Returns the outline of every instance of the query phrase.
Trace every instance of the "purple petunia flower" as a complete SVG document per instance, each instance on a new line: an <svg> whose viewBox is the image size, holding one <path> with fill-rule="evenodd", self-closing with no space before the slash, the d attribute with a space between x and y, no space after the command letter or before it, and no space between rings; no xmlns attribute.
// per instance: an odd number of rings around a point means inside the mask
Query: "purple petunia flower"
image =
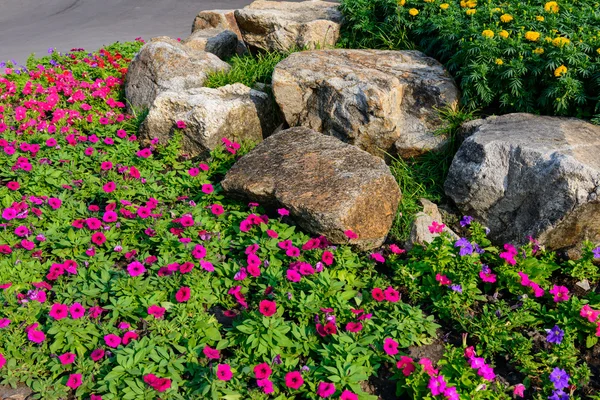
<svg viewBox="0 0 600 400"><path fill-rule="evenodd" d="M547 329L546 332L548 333L547 338L547 342L555 344L560 344L562 341L564 337L565 332L556 325L551 329Z"/></svg>
<svg viewBox="0 0 600 400"><path fill-rule="evenodd" d="M554 385L555 389L560 390L561 390L569 386L568 379L569 381L569 376L566 371L557 367L555 368L554 368L549 377L549 379Z"/></svg>
<svg viewBox="0 0 600 400"><path fill-rule="evenodd" d="M474 219L470 216L463 216L463 217L460 222L461 227L465 227L471 224L473 220Z"/></svg>
<svg viewBox="0 0 600 400"><path fill-rule="evenodd" d="M473 247L471 243L465 238L462 238L457 241L456 242L454 246L456 247L460 247L460 250L459 255L462 256L471 255L473 252Z"/></svg>
<svg viewBox="0 0 600 400"><path fill-rule="evenodd" d="M547 398L550 400L567 400L569 399L569 395L563 391L561 390L557 390L553 391L552 395Z"/></svg>
<svg viewBox="0 0 600 400"><path fill-rule="evenodd" d="M462 286L458 284L456 285L451 285L450 288L454 291L460 293L462 293Z"/></svg>
<svg viewBox="0 0 600 400"><path fill-rule="evenodd" d="M600 259L600 246L592 250L595 259Z"/></svg>

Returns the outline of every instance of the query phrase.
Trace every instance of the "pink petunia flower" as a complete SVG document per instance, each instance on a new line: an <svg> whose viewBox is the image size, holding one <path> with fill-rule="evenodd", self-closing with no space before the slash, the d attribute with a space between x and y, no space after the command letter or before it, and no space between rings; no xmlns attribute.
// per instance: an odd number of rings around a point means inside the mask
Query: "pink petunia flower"
<svg viewBox="0 0 600 400"><path fill-rule="evenodd" d="M554 299L553 297L554 302L561 302L569 300L569 291L567 287L563 286L554 285L554 286L549 292L549 293L554 295Z"/></svg>
<svg viewBox="0 0 600 400"><path fill-rule="evenodd" d="M231 368L228 364L219 364L217 367L217 378L220 380L224 381L228 381L232 379L233 375Z"/></svg>
<svg viewBox="0 0 600 400"><path fill-rule="evenodd" d="M82 385L82 375L80 374L70 374L66 384L66 386L70 387L71 389L75 389Z"/></svg>
<svg viewBox="0 0 600 400"><path fill-rule="evenodd" d="M143 264L138 261L135 261L127 265L127 270L130 276L135 277L143 274L147 271Z"/></svg>
<svg viewBox="0 0 600 400"><path fill-rule="evenodd" d="M75 303L70 306L69 311L73 319L77 319L82 318L85 314L85 308L79 303Z"/></svg>
<svg viewBox="0 0 600 400"><path fill-rule="evenodd" d="M67 317L68 315L68 308L65 304L56 303L51 306L51 309L49 313L50 317L54 318L55 320L59 320Z"/></svg>
<svg viewBox="0 0 600 400"><path fill-rule="evenodd" d="M288 388L294 389L298 389L303 385L304 381L300 372L298 371L291 371L293 372L288 372L285 376L285 383Z"/></svg>
<svg viewBox="0 0 600 400"><path fill-rule="evenodd" d="M181 303L189 300L191 292L189 287L181 287L178 291L175 296L176 300Z"/></svg>
<svg viewBox="0 0 600 400"><path fill-rule="evenodd" d="M345 390L341 393L340 400L357 400L359 399L358 395L348 390Z"/></svg>
<svg viewBox="0 0 600 400"><path fill-rule="evenodd" d="M107 346L108 346L112 348L116 348L120 345L122 341L120 337L114 334L109 334L104 336L104 340Z"/></svg>
<svg viewBox="0 0 600 400"><path fill-rule="evenodd" d="M77 356L73 353L65 353L58 357L61 363L61 364L66 365L71 364L75 361L76 357Z"/></svg>
<svg viewBox="0 0 600 400"><path fill-rule="evenodd" d="M163 318L164 315L166 311L166 309L157 305L150 305L147 310L148 314L153 316L158 319Z"/></svg>
<svg viewBox="0 0 600 400"><path fill-rule="evenodd" d="M345 235L349 240L358 239L358 235L354 232L351 230L347 230L345 231L344 232Z"/></svg>
<svg viewBox="0 0 600 400"><path fill-rule="evenodd" d="M320 397L323 398L327 398L334 394L336 390L335 385L332 383L324 382L320 382L317 388L316 394Z"/></svg>
<svg viewBox="0 0 600 400"><path fill-rule="evenodd" d="M98 361L104 357L105 355L105 350L103 349L94 349L90 355L90 358L94 361Z"/></svg>
<svg viewBox="0 0 600 400"><path fill-rule="evenodd" d="M275 302L274 301L266 300L262 300L259 304L259 310L264 316L269 317L275 314L277 310L277 307Z"/></svg>
<svg viewBox="0 0 600 400"><path fill-rule="evenodd" d="M398 353L398 349L399 343L393 339L391 338L386 338L384 341L383 347L386 354L391 355L396 355Z"/></svg>
<svg viewBox="0 0 600 400"><path fill-rule="evenodd" d="M272 372L272 370L267 363L263 363L256 365L253 369L256 379L264 379L269 378Z"/></svg>

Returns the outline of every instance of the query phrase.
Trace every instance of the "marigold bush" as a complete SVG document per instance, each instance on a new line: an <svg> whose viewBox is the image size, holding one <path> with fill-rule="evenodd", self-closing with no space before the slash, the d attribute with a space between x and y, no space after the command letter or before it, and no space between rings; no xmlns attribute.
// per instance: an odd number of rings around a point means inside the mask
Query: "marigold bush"
<svg viewBox="0 0 600 400"><path fill-rule="evenodd" d="M342 0L342 9L346 18L343 44L347 46L376 47L399 49L416 47L444 63L458 80L463 93L463 103L471 109L500 107L504 111L534 112L590 118L600 111L600 3L593 1L566 0L562 1L471 1L411 0L398 2L394 0Z"/></svg>
<svg viewBox="0 0 600 400"><path fill-rule="evenodd" d="M394 242L371 254L355 253L349 245L333 246L323 237L310 237L291 226L287 209L271 210L225 198L218 183L232 164L252 146L227 140L204 161L180 154L179 139L164 146L141 146L134 136L142 117L124 113L123 80L129 60L142 43L118 44L90 55L80 51L28 61L28 68L8 69L0 79L0 303L0 385L27 384L40 399L267 399L376 399L380 393L403 393L415 399L436 398L506 399L526 395L539 400L551 396L584 396L600 389L596 379L599 373L600 297L598 293L600 249L587 244L582 260L559 263L534 242L520 250L508 244L502 249L494 248L485 237L484 228L467 217L462 220L464 237L454 243L445 233L426 248L407 253ZM445 346L438 361L418 352L434 341ZM593 289L578 293L574 282L585 278ZM444 226L435 222L429 229L439 233Z"/></svg>

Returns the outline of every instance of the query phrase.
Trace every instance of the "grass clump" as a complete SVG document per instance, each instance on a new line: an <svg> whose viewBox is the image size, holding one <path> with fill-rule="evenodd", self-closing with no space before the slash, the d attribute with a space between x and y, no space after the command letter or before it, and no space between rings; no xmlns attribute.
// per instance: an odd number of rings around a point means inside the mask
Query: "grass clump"
<svg viewBox="0 0 600 400"><path fill-rule="evenodd" d="M209 75L205 83L205 87L216 88L235 83L241 83L249 87L253 87L257 83L270 84L272 75L275 67L278 63L287 57L290 53L267 52L269 53L261 53L254 55L234 56L228 61L231 65L231 69L226 72L221 71Z"/></svg>

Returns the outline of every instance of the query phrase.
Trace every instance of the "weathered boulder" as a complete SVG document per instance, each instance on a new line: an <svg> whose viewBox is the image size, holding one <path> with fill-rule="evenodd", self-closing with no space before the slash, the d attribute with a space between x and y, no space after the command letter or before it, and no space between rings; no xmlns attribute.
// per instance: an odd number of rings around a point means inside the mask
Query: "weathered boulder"
<svg viewBox="0 0 600 400"><path fill-rule="evenodd" d="M243 38L236 21L234 13L235 10L206 10L200 12L196 17L193 23L192 30L192 34L199 30L217 29L222 30L228 30L234 32L237 36L238 39L236 47L236 54L241 55L248 53L248 50L243 40Z"/></svg>
<svg viewBox="0 0 600 400"><path fill-rule="evenodd" d="M141 140L146 141L158 138L160 143L167 144L177 129L177 121L183 121L187 127L181 129L183 136L183 152L192 156L202 155L220 145L223 137L237 141L250 140L258 142L274 131L278 124L274 104L267 94L247 87L239 83L215 89L209 88L196 88L183 91L169 91L160 93L156 98L145 120L141 125L139 135Z"/></svg>
<svg viewBox="0 0 600 400"><path fill-rule="evenodd" d="M188 47L198 51L205 51L214 54L221 59L226 59L236 54L238 44L238 40L237 36L233 31L214 28L211 29L198 30L193 33L181 42Z"/></svg>
<svg viewBox="0 0 600 400"><path fill-rule="evenodd" d="M443 225L443 218L436 204L433 203L426 199L420 199L420 201L423 206L423 211L416 214L415 219L412 224L410 236L405 245L406 250L410 250L416 245L426 245L433 242L434 239L440 235L437 233L433 233L428 229L435 222ZM458 235L445 225L442 231L449 234L455 240L459 239Z"/></svg>
<svg viewBox="0 0 600 400"><path fill-rule="evenodd" d="M472 134L462 144L452 163L444 189L465 215L471 215L489 227L491 238L500 242L525 243L529 235L535 237L550 250L573 248L586 239L596 242L600 241L600 128L580 120L524 114L510 114L469 123Z"/></svg>
<svg viewBox="0 0 600 400"><path fill-rule="evenodd" d="M342 15L336 3L317 0L300 2L271 1L257 0L245 8L235 11L235 17L245 43L251 48L269 51L287 52L295 48L304 49L324 48L335 45L339 38L342 19Z"/></svg>
<svg viewBox="0 0 600 400"><path fill-rule="evenodd" d="M289 126L305 126L320 132L337 137L377 156L396 153L403 157L415 156L425 152L442 148L447 139L433 133L444 124L439 117L438 108L457 105L459 92L453 80L440 63L417 51L348 50L338 49L294 53L276 66L273 76L273 92Z"/></svg>
<svg viewBox="0 0 600 400"><path fill-rule="evenodd" d="M216 71L228 71L231 67L215 55L207 52L198 51L183 45L179 42L167 37L158 37L145 44L131 62L125 79L125 92L129 107L138 109L149 108L158 94L164 91L183 91L190 88L201 87L204 83L209 73Z"/></svg>
<svg viewBox="0 0 600 400"><path fill-rule="evenodd" d="M222 183L224 191L233 196L244 197L262 204L290 209L290 215L302 228L315 235L324 235L334 243L349 243L344 231L351 230L359 236L349 242L361 249L372 249L382 244L393 222L401 195L400 190L388 167L382 160L337 139L302 127L297 127L282 131L268 138L241 159L230 169Z"/></svg>

